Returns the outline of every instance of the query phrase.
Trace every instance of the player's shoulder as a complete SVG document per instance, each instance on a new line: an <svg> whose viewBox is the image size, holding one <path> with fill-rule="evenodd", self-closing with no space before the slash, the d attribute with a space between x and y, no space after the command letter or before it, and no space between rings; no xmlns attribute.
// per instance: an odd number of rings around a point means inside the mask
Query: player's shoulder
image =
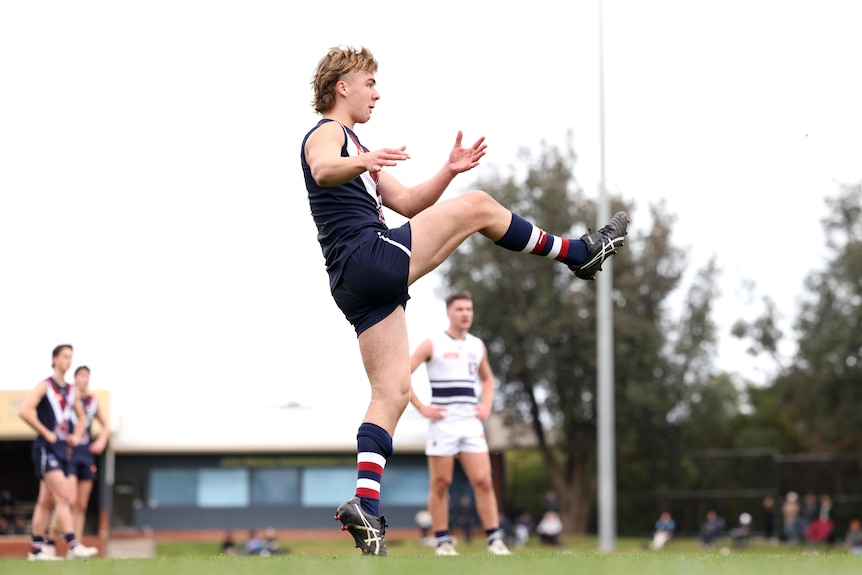
<svg viewBox="0 0 862 575"><path fill-rule="evenodd" d="M466 335L466 339L474 343L483 345L484 347L484 342L481 338L469 332Z"/></svg>

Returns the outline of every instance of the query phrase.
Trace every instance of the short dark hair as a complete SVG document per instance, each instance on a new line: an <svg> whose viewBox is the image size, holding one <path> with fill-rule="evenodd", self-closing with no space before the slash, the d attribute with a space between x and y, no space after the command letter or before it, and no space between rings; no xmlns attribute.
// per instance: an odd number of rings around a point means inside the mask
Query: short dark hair
<svg viewBox="0 0 862 575"><path fill-rule="evenodd" d="M75 370L74 375L77 376L79 372L84 371L90 373L90 369L89 367L85 365L81 365Z"/></svg>
<svg viewBox="0 0 862 575"><path fill-rule="evenodd" d="M63 350L67 348L72 352L73 348L71 344L62 344L55 347L52 353L52 360L58 356ZM55 367L53 360L51 368Z"/></svg>
<svg viewBox="0 0 862 575"><path fill-rule="evenodd" d="M461 299L472 301L472 297L471 292L465 290L461 290L448 296L445 301L447 308L450 307L453 302Z"/></svg>

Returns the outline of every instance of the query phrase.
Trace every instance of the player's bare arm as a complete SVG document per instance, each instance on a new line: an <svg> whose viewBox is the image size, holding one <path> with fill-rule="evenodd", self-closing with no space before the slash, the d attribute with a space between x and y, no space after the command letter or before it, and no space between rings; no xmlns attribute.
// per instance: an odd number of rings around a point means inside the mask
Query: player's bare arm
<svg viewBox="0 0 862 575"><path fill-rule="evenodd" d="M482 387L480 403L476 406L476 416L482 421L486 421L490 415L493 407L494 379L487 354L487 350L485 347L482 361L479 366L478 373Z"/></svg>
<svg viewBox="0 0 862 575"><path fill-rule="evenodd" d="M408 187L401 184L386 172L382 172L378 186L384 205L405 217L411 218L432 205L434 205L456 176L479 165L481 158L485 155L487 146L484 142L484 137L479 138L472 146L465 148L462 144L463 133L459 131L456 137L455 144L450 152L447 162L433 177L417 185Z"/></svg>
<svg viewBox="0 0 862 575"><path fill-rule="evenodd" d="M395 166L398 161L409 159L405 146L398 148L385 148L356 156L342 157L341 152L344 142L345 134L340 123L328 121L311 134L306 142L305 153L313 178L320 186L331 187L346 183L367 171L373 173L379 172L385 167Z"/></svg>
<svg viewBox="0 0 862 575"><path fill-rule="evenodd" d="M443 406L426 405L421 402L416 395L411 384L411 391L410 402L422 415L430 419L435 420L443 419L446 410ZM410 361L410 369L412 375L419 366L430 359L433 353L433 344L430 339L426 339L418 346L411 356Z"/></svg>
<svg viewBox="0 0 862 575"><path fill-rule="evenodd" d="M45 439L48 443L52 444L56 442L56 436L53 431L49 430L39 421L36 410L39 403L46 394L47 386L47 380L42 380L25 396L19 411L20 418Z"/></svg>
<svg viewBox="0 0 862 575"><path fill-rule="evenodd" d="M79 445L86 430L85 422L88 420L81 401L75 401L74 408L77 420L80 424L75 426L76 428L74 432L67 439L68 444L71 446L75 446Z"/></svg>
<svg viewBox="0 0 862 575"><path fill-rule="evenodd" d="M103 410L99 407L96 412L95 419L100 423L100 429L98 438L90 444L89 449L90 452L96 455L100 455L105 449L110 432L109 424Z"/></svg>

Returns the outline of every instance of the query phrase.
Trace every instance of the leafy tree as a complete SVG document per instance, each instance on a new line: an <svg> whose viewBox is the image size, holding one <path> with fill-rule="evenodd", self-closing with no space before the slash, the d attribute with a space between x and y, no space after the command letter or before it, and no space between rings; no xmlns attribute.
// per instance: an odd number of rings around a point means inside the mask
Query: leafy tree
<svg viewBox="0 0 862 575"><path fill-rule="evenodd" d="M478 313L473 331L486 342L501 392L496 396L510 418L528 422L534 430L552 486L560 498L561 514L568 532L585 533L595 490L596 406L596 349L595 284L575 279L566 267L535 258L514 256L481 237L471 237L441 268L447 290L469 289ZM680 282L685 263L684 253L670 242L672 219L661 205L651 207L648 214L633 217L628 246L613 258L613 291L618 455L625 469L617 475L627 481L628 473L646 478L676 458L683 443L679 423L693 420L698 404L689 391L693 384L706 382L710 374L709 356L714 350L714 328L709 320L716 270L713 264L702 272L688 295L681 319L670 318L667 301ZM519 178L515 170L505 177L497 173L478 184L518 213L551 232L576 237L595 222L596 206L576 183L573 174L575 155L570 146L566 153L543 145L537 158L521 153L527 166ZM627 208L619 198L612 199L612 211Z"/></svg>
<svg viewBox="0 0 862 575"><path fill-rule="evenodd" d="M798 337L798 349L791 368L774 382L773 391L784 405L782 416L787 420L800 449L807 451L845 451L862 449L862 385L862 245L862 183L843 187L839 196L826 200L830 211L822 223L826 238L825 269L812 272L805 281L806 294L795 327Z"/></svg>

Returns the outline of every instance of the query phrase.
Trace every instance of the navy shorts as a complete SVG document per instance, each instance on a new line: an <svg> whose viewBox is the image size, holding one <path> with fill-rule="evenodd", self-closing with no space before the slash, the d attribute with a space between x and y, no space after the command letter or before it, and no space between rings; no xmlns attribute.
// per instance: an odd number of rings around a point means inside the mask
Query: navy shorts
<svg viewBox="0 0 862 575"><path fill-rule="evenodd" d="M377 232L375 236L359 245L351 254L343 270L341 279L332 292L333 297L349 322L354 326L357 336L367 329L386 318L399 306L405 306L409 299L408 288L410 253L412 242L410 223L408 222L402 226L382 232Z"/></svg>
<svg viewBox="0 0 862 575"><path fill-rule="evenodd" d="M69 476L71 469L69 448L65 441L59 441L54 444L49 444L45 441L37 441L33 443L32 452L32 458L37 479L42 480L48 472L60 470L65 476Z"/></svg>
<svg viewBox="0 0 862 575"><path fill-rule="evenodd" d="M71 468L71 475L75 476L80 480L87 480L94 481L97 476L96 458L93 454L89 452L89 445L84 445L72 449Z"/></svg>

